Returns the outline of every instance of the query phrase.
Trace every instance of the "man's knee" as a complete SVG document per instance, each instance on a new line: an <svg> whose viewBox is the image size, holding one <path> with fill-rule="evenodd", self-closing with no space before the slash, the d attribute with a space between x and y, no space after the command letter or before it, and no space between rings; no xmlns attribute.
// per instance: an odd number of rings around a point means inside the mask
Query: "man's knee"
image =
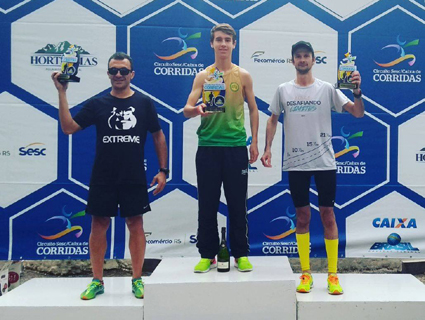
<svg viewBox="0 0 425 320"><path fill-rule="evenodd" d="M336 226L336 221L333 209L332 207L320 207L320 211L322 222L325 228L329 228L334 226L335 224Z"/></svg>
<svg viewBox="0 0 425 320"><path fill-rule="evenodd" d="M104 231L105 232L107 231L110 225L110 220L112 220L108 217L106 217L92 216L92 231L100 232Z"/></svg>
<svg viewBox="0 0 425 320"><path fill-rule="evenodd" d="M143 217L141 214L140 216L130 217L126 218L126 223L130 233L137 232L135 233L142 232L143 232Z"/></svg>
<svg viewBox="0 0 425 320"><path fill-rule="evenodd" d="M310 222L311 215L309 206L304 206L306 207L300 207L296 208L297 223L297 227L308 227Z"/></svg>

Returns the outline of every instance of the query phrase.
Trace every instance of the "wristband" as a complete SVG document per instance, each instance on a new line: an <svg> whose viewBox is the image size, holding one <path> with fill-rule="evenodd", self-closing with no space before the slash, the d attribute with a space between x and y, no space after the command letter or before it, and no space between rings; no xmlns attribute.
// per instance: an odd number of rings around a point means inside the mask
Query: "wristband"
<svg viewBox="0 0 425 320"><path fill-rule="evenodd" d="M170 170L167 168L161 168L160 167L159 172L163 172L166 176L170 173Z"/></svg>
<svg viewBox="0 0 425 320"><path fill-rule="evenodd" d="M359 88L359 93L358 94L354 93L354 90L353 93L354 98L359 99L362 97L362 92Z"/></svg>

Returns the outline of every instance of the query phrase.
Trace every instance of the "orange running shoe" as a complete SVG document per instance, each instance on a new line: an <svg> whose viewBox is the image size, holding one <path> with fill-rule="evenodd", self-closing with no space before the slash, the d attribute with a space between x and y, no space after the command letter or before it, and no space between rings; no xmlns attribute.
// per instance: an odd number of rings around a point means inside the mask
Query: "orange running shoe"
<svg viewBox="0 0 425 320"><path fill-rule="evenodd" d="M328 284L328 293L332 295L339 295L343 294L343 290L339 282L339 280L337 274L333 273L329 275L327 280Z"/></svg>
<svg viewBox="0 0 425 320"><path fill-rule="evenodd" d="M302 293L309 293L313 287L313 279L311 274L306 272L304 272L300 277L301 281L296 290L297 292Z"/></svg>

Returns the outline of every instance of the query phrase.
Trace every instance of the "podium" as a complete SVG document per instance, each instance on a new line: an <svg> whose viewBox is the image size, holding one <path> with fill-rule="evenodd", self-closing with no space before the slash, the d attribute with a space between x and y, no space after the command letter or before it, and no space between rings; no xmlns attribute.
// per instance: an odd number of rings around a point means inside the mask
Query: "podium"
<svg viewBox="0 0 425 320"><path fill-rule="evenodd" d="M226 273L220 273L213 269L207 273L194 273L193 269L200 258L172 258L164 259L150 277L145 279L145 320L195 320L238 319L251 320L268 319L296 320L295 279L287 257L249 257L254 267L252 272L239 272L233 265L231 260L231 270Z"/></svg>
<svg viewBox="0 0 425 320"><path fill-rule="evenodd" d="M190 320L194 319L213 320L334 320L378 320L415 320L424 319L425 311L425 285L411 275L403 274L339 274L340 282L345 291L343 295L333 296L327 293L327 275L313 273L314 287L310 293L306 294L295 293L296 286L299 282L299 274L293 274L287 258L282 256L264 257L249 257L255 269L251 272L242 273L232 266L229 273L218 273L216 269L204 274L193 274L193 268L200 258L164 258L149 278L144 276L145 288L145 299L136 299L131 292L131 277L105 278L105 293L88 302L79 299L80 294L91 280L90 278L38 278L30 280L0 298L0 319L63 320L90 319L115 320L119 319L150 320Z"/></svg>

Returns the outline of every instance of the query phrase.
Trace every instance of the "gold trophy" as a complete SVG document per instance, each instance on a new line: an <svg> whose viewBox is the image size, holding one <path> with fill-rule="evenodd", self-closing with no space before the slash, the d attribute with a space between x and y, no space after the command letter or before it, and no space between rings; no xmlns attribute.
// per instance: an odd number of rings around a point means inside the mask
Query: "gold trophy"
<svg viewBox="0 0 425 320"><path fill-rule="evenodd" d="M215 68L211 68L203 86L203 90L202 97L203 103L206 105L205 112L217 113L218 112L225 112L225 93L226 87L224 82L223 73L214 67Z"/></svg>
<svg viewBox="0 0 425 320"><path fill-rule="evenodd" d="M345 53L345 57L340 63L338 70L338 79L337 84L334 86L339 89L357 89L358 85L354 83L351 82L351 77L353 72L357 70L357 68L355 65L356 56L352 56L350 52Z"/></svg>
<svg viewBox="0 0 425 320"><path fill-rule="evenodd" d="M71 45L62 56L61 73L58 77L59 82L80 82L80 78L76 76L78 72L79 63L80 54L79 56L78 48L75 47L75 45Z"/></svg>

